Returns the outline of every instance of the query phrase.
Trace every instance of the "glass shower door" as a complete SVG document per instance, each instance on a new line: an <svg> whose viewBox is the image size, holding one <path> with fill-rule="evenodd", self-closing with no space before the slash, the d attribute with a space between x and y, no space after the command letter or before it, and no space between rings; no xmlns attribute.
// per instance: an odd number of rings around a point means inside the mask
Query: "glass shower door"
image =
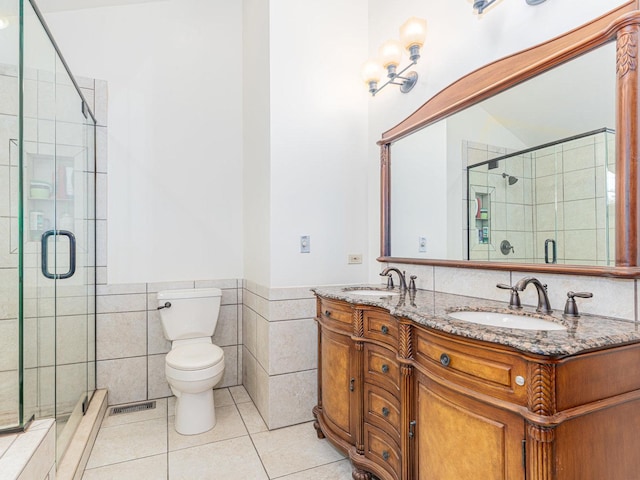
<svg viewBox="0 0 640 480"><path fill-rule="evenodd" d="M58 459L63 454L85 410L95 386L95 164L94 146L95 124L85 103L30 3L25 2L23 60L24 67L23 88L24 125L22 166L24 238L24 287L25 351L29 360L25 365L25 401L35 417L54 417L56 421Z"/></svg>

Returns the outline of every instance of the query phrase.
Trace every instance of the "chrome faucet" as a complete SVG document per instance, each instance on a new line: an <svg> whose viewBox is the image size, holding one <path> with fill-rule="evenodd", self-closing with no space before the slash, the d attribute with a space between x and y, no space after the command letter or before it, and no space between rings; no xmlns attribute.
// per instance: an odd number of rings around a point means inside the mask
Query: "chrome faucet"
<svg viewBox="0 0 640 480"><path fill-rule="evenodd" d="M524 277L515 284L514 289L518 291L524 291L527 286L532 283L536 287L538 296L538 305L536 309L536 312L547 314L551 314L552 311L547 293L546 286L541 283L537 278L533 277Z"/></svg>
<svg viewBox="0 0 640 480"><path fill-rule="evenodd" d="M401 291L406 291L407 289L405 274L395 267L386 267L379 275L388 277L388 282L387 284L388 288L393 288L394 286L392 277L390 272L396 272L399 278L400 286Z"/></svg>

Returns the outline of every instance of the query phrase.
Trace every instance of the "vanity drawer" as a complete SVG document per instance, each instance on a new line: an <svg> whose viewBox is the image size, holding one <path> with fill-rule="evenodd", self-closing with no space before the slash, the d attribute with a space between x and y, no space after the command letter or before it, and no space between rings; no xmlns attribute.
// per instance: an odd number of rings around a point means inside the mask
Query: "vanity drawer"
<svg viewBox="0 0 640 480"><path fill-rule="evenodd" d="M324 299L319 299L317 315L318 313L318 319L326 323L336 323L340 328L350 332L352 331L353 317L353 310L350 304L343 302Z"/></svg>
<svg viewBox="0 0 640 480"><path fill-rule="evenodd" d="M364 438L365 456L388 471L394 479L399 479L399 474L401 467L400 449L391 437L376 427L365 423L364 426Z"/></svg>
<svg viewBox="0 0 640 480"><path fill-rule="evenodd" d="M399 385L400 371L395 352L383 347L377 345L364 343L364 381L374 384L394 393L395 395L399 395Z"/></svg>
<svg viewBox="0 0 640 480"><path fill-rule="evenodd" d="M478 391L522 405L527 405L527 364L525 360L517 355L499 349L477 344L463 339L455 339L433 332L419 329L415 338L414 352L417 360L439 376Z"/></svg>
<svg viewBox="0 0 640 480"><path fill-rule="evenodd" d="M364 421L376 426L384 431L398 443L400 438L400 402L396 396L384 389L372 384L364 383Z"/></svg>
<svg viewBox="0 0 640 480"><path fill-rule="evenodd" d="M372 311L364 311L363 319L364 333L364 337L370 339L382 342L392 347L397 348L398 342L398 328L397 321L386 312Z"/></svg>

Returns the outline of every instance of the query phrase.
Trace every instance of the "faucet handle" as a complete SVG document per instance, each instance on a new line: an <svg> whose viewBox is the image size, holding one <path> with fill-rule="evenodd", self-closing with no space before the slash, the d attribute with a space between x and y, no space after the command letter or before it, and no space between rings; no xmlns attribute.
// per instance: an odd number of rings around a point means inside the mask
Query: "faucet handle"
<svg viewBox="0 0 640 480"><path fill-rule="evenodd" d="M510 290L511 292L509 304L509 308L514 309L518 309L522 308L521 302L519 297L519 293L515 286L512 286L500 283L496 285L497 288Z"/></svg>
<svg viewBox="0 0 640 480"><path fill-rule="evenodd" d="M594 295L590 292L577 292L569 291L567 294L567 299L564 310L564 315L572 317L578 317L580 316L578 311L577 304L574 297L585 298L590 298Z"/></svg>
<svg viewBox="0 0 640 480"><path fill-rule="evenodd" d="M415 279L418 277L416 275L412 275L411 274L410 279L409 289L415 291L416 289Z"/></svg>
<svg viewBox="0 0 640 480"><path fill-rule="evenodd" d="M394 284L393 279L391 273L387 274L380 273L379 275L385 277L386 275L387 279L387 288L392 289L394 288Z"/></svg>

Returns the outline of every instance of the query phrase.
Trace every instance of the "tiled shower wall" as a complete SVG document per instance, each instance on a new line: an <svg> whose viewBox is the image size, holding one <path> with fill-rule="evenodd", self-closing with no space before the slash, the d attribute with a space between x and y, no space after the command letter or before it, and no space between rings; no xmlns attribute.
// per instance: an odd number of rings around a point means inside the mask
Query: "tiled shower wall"
<svg viewBox="0 0 640 480"><path fill-rule="evenodd" d="M7 425L17 421L18 391L18 198L18 74L16 66L0 65L0 142L7 147L0 150L0 296L3 300L0 304L0 424ZM24 366L25 402L27 415L50 416L54 410L53 339L57 337L52 320L53 302L53 288L39 288L25 280L25 339ZM25 93L24 146L26 154L39 155L52 155L54 142L59 144L55 155L64 155L65 151L78 152L70 139L76 138L70 133L76 125L54 120L52 109L54 82L50 73L26 68L24 85ZM72 374L78 369L84 369L88 359L86 342L74 335L73 324L87 315L86 288L75 287L71 285L59 284L57 294L64 297L57 327L59 378L66 379L58 387L59 406L72 408L78 398L63 398L66 392L79 391L64 382L82 381L84 377ZM106 127L107 86L105 81L77 77L78 85L98 121L96 132L96 190L98 199L106 199ZM25 278L37 278L29 272L39 269L40 256L36 248L37 242L27 242L25 249ZM99 245L106 245L106 202L97 201L96 224ZM55 83L55 87L72 99L72 108L78 107L76 92L70 84ZM93 273L92 259L87 259L87 263L79 266L79 270L85 267L87 275ZM106 266L105 259L99 256L98 265ZM93 223L92 212L87 212L89 223ZM83 308L73 308L83 302ZM65 105L64 100L58 99L60 105ZM28 221L25 227L28 234Z"/></svg>
<svg viewBox="0 0 640 480"><path fill-rule="evenodd" d="M469 174L469 204L465 199L465 209L468 205L471 232L469 258L473 260L506 261L533 262L534 253L533 236L533 207L531 163L529 154L514 156L507 159L497 161L497 167L490 169L488 164L475 167L467 173L467 165L472 165L508 154L508 149L465 141L463 145L463 179ZM487 192L490 197L489 205L486 205L488 217L486 221L476 219L476 209L475 196L477 192ZM476 231L484 226L488 227L490 240L489 244L479 244L476 239ZM503 240L508 240L514 249L506 255L502 253L499 247ZM519 180L510 186L507 178L502 177L503 172L515 177ZM467 224L467 211L463 217L463 229L466 246ZM462 253L462 258L466 258L466 251ZM466 189L463 190L466 199Z"/></svg>
<svg viewBox="0 0 640 480"><path fill-rule="evenodd" d="M613 265L615 258L615 134L602 132L533 152L535 209L534 220L536 225L535 258L537 262L544 261L544 246L546 238L556 238L559 263L598 265Z"/></svg>

